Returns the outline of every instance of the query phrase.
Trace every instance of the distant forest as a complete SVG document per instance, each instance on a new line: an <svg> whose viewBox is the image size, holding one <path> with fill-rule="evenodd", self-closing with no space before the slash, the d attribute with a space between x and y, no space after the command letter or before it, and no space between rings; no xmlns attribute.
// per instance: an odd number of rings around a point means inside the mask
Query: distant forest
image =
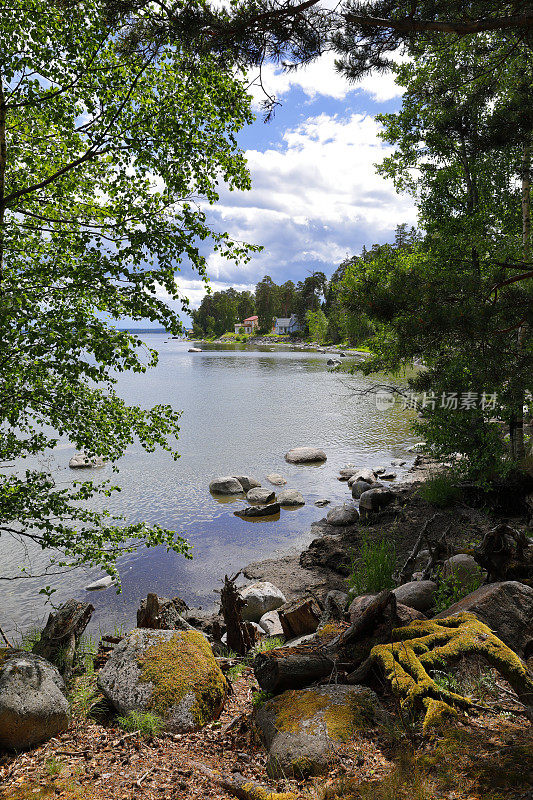
<svg viewBox="0 0 533 800"><path fill-rule="evenodd" d="M411 250L419 240L419 235L413 227L408 231L406 223L396 227L394 244L375 245L368 249L364 246L361 254L347 258L336 268L329 281L324 272L317 271L295 284L291 279L279 286L266 274L256 285L255 292L247 291L240 292L232 287L206 295L198 309L192 311L193 335L199 337L215 337L234 331L235 324L253 315L258 315L260 335L272 332L272 325L274 317L288 317L295 313L301 328L300 335L309 336L321 342L360 344L375 332L374 326L363 304L354 305L352 297L352 284L363 265L382 258L399 249Z"/></svg>

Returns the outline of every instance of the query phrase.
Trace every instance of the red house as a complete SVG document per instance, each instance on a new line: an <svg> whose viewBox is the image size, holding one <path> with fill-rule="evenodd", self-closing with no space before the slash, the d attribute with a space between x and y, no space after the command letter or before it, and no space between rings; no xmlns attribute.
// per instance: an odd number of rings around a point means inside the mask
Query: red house
<svg viewBox="0 0 533 800"><path fill-rule="evenodd" d="M251 335L258 326L258 316L256 315L245 319L242 323L235 323L235 333L238 334L241 328L245 328L245 334Z"/></svg>

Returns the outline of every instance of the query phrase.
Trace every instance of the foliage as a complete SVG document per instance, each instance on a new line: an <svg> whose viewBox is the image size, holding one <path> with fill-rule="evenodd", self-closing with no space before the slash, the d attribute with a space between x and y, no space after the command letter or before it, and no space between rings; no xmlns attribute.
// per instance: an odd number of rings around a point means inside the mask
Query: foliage
<svg viewBox="0 0 533 800"><path fill-rule="evenodd" d="M395 585L393 577L396 561L396 555L393 543L388 539L384 538L376 540L364 536L362 542L360 550L357 556L352 551L352 570L348 580L351 593L357 596L366 593L377 593L386 589L392 589Z"/></svg>
<svg viewBox="0 0 533 800"><path fill-rule="evenodd" d="M130 711L127 715L117 717L117 723L122 729L128 732L138 732L144 738L151 739L158 736L162 731L164 727L164 722L158 715L151 712L146 712Z"/></svg>
<svg viewBox="0 0 533 800"><path fill-rule="evenodd" d="M457 483L457 477L452 473L445 471L440 471L426 479L418 491L419 496L424 500L432 505L440 507L445 507L451 505L459 499L461 495L461 491Z"/></svg>
<svg viewBox="0 0 533 800"><path fill-rule="evenodd" d="M311 340L321 344L325 341L328 327L328 321L322 309L317 310L319 311L306 311L306 322L308 327Z"/></svg>
<svg viewBox="0 0 533 800"><path fill-rule="evenodd" d="M252 693L252 705L254 709L258 709L262 707L265 703L274 696L270 693L263 690L259 690Z"/></svg>
<svg viewBox="0 0 533 800"><path fill-rule="evenodd" d="M250 249L209 228L204 213L192 199L215 203L221 180L232 189L248 189L249 178L234 136L252 117L241 78L210 55L199 58L184 47L166 44L125 57L117 47L127 32L123 26L108 27L101 0L69 5L68 14L55 2L16 0L0 21L2 60L0 71L0 383L0 532L51 553L52 572L83 563L116 575L115 558L136 548L138 540L188 554L188 544L172 531L139 522L129 525L86 503L98 494L104 501L114 489L109 481L76 481L73 486L60 485L36 460L65 436L80 450L114 464L135 439L149 452L160 446L176 456L175 443L179 428L179 413L165 404L149 409L127 405L114 390L117 372L143 372L158 361L156 352L148 350L137 337L114 327L115 318L148 319L175 334L182 330L178 315L160 295L182 305L175 279L176 263L189 262L204 279L207 242L224 257L246 260ZM20 575L31 573L27 564Z"/></svg>
<svg viewBox="0 0 533 800"><path fill-rule="evenodd" d="M440 572L437 576L438 587L435 593L434 604L435 612L439 613L447 609L467 595L479 588L483 582L483 576L480 569L479 575L475 575L467 582L455 573L445 576Z"/></svg>

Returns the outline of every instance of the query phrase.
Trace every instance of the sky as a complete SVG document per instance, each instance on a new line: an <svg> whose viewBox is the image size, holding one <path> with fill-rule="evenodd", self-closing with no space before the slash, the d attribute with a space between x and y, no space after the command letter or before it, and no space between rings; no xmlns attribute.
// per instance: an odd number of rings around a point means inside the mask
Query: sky
<svg viewBox="0 0 533 800"><path fill-rule="evenodd" d="M392 75L372 75L354 85L335 72L332 55L328 54L306 68L288 74L270 64L263 69L262 78L266 89L280 101L273 119L266 124L259 103L263 93L252 86L257 121L240 132L239 145L244 150L251 175L252 189L247 192L229 192L222 186L219 203L206 209L209 222L218 230L227 231L235 239L261 245L265 248L245 265L237 265L215 254L208 258L208 273L213 291L234 287L240 291L250 289L266 274L279 284L291 279L296 283L314 271L321 270L329 277L347 256L358 254L364 246L392 241L397 224L416 225L416 211L411 197L397 194L391 181L377 175L374 166L392 151L378 136L380 127L375 114L399 110L402 90L395 85ZM191 270L184 266L177 275L178 286L194 309L199 306L206 287Z"/></svg>

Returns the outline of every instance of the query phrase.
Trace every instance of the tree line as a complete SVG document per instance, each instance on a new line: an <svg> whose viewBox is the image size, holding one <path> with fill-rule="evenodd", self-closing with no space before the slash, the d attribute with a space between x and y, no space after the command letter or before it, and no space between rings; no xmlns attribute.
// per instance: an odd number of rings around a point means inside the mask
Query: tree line
<svg viewBox="0 0 533 800"><path fill-rule="evenodd" d="M234 325L253 315L258 315L258 334L271 333L274 319L278 317L287 318L294 314L298 323L298 336L310 336L313 341L359 345L376 331L363 303L357 309L349 299L351 276L367 262L374 259L384 250L411 248L418 240L419 236L414 228L408 229L404 222L396 227L394 243L383 245L374 244L369 250L365 246L359 255L346 258L335 270L329 280L323 271L315 271L297 284L290 280L278 286L268 274L256 284L255 291L238 291L232 287L228 289L206 294L198 308L191 311L194 336L210 338L234 331Z"/></svg>

